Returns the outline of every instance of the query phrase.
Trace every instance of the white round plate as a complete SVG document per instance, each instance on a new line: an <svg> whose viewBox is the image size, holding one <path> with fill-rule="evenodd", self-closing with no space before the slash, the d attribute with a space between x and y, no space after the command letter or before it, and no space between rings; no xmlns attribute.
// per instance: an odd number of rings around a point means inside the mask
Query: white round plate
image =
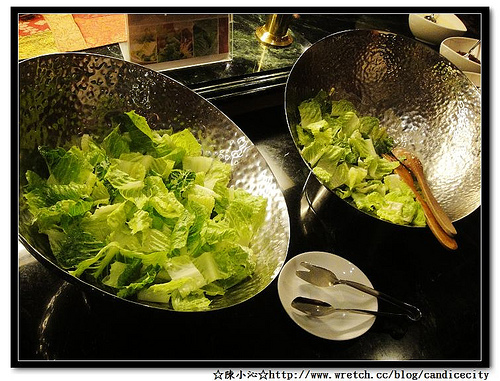
<svg viewBox="0 0 500 381"><path fill-rule="evenodd" d="M353 313L338 312L322 317L311 317L291 307L292 300L298 296L319 299L329 303L338 308L354 308L378 311L378 305L377 298L346 285L339 285L328 287L321 287L315 286L303 280L296 275L296 270L308 270L299 264L304 261L326 268L334 272L338 278L355 281L370 287L373 287L370 281L360 269L350 262L343 258L331 253L314 251L300 254L294 257L284 265L278 279L278 293L284 308L293 321L306 331L321 338L332 340L347 340L355 338L363 334L369 330L375 321L375 316Z"/></svg>

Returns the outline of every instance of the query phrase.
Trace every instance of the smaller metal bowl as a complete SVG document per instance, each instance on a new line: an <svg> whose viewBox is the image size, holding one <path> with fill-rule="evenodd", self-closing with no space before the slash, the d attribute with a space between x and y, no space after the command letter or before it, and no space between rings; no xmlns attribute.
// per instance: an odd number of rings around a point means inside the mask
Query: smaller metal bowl
<svg viewBox="0 0 500 381"><path fill-rule="evenodd" d="M321 90L335 89L333 96L336 100L346 99L352 102L360 115L371 115L379 119L397 145L413 152L421 159L428 182L436 198L453 222L461 219L473 212L481 203L481 99L480 92L463 73L438 53L424 44L403 36L385 32L369 30L352 30L337 33L324 38L305 51L293 66L286 85L285 96L285 110L288 126L296 147L300 151L296 130L300 120L298 109L300 103L315 96ZM309 164L304 160L305 164L312 170Z"/></svg>

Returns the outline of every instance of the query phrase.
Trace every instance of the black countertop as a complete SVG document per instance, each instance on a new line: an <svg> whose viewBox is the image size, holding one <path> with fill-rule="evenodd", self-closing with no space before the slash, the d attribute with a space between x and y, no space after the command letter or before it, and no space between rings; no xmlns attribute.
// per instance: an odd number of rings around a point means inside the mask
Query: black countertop
<svg viewBox="0 0 500 381"><path fill-rule="evenodd" d="M105 299L98 294L86 293L57 277L28 255L21 255L19 270L19 336L13 359L17 366L53 366L82 365L81 359L94 365L113 364L120 366L200 364L205 367L220 363L236 364L277 363L295 367L300 365L330 367L362 365L377 367L394 365L405 367L439 366L476 368L489 365L489 300L487 262L489 253L483 249L483 218L481 208L456 223L459 248L455 253L444 250L427 229L399 227L354 213L345 203L324 192L314 178L308 178L308 172L293 143L286 123L283 106L283 77L267 89L257 83L273 73L285 73L292 66L287 63L282 67L223 78L217 67L198 69L216 80L197 80L186 84L196 90L217 84L217 90L204 93L240 127L264 154L272 169L281 172L281 185L288 206L291 224L291 239L287 260L302 252L316 250L332 252L351 261L363 270L376 288L416 305L423 311L422 320L412 323L379 318L368 332L357 338L345 341L330 341L313 336L299 328L287 315L279 300L276 279L262 292L246 302L228 309L203 313L176 313L146 309L116 300ZM318 25L330 25L339 30L368 24L390 29L397 25L406 34L403 14L396 23L392 15L361 16L301 15L301 35L305 44L331 33ZM235 16L235 28L241 31L261 23L263 15ZM232 94L227 85L236 78L255 80L253 91L241 86ZM190 78L189 69L166 73L179 80ZM306 200L321 194L319 204L311 206ZM294 30L299 30L298 20Z"/></svg>
<svg viewBox="0 0 500 381"><path fill-rule="evenodd" d="M382 360L389 361L412 360L406 366L430 360L441 361L456 366L473 366L483 360L487 328L484 324L488 316L487 301L482 285L481 226L480 209L457 223L459 249L455 253L444 250L427 229L398 228L386 223L374 223L372 219L353 219L346 206L331 198L318 209L304 208L304 191L312 195L318 192L319 186L312 177L306 184L307 174L290 137L279 108L267 110L264 118L254 116L263 130L272 129L272 135L264 137L255 132L248 135L269 160L271 168L279 168L284 172L287 184L284 193L289 210L291 223L291 238L288 259L302 252L315 250L331 252L350 260L365 272L375 287L416 305L422 310L423 318L413 324L378 318L372 328L361 337L343 342L333 342L315 337L302 330L288 317L279 300L276 280L262 292L247 302L224 310L205 313L168 313L136 307L83 292L49 272L37 262L32 261L20 267L20 359L84 360L185 360L244 361L275 360L289 362L295 366L301 361L321 361L337 367L344 360ZM234 118L245 125L257 123L246 116L247 122ZM387 308L381 301L380 308Z"/></svg>

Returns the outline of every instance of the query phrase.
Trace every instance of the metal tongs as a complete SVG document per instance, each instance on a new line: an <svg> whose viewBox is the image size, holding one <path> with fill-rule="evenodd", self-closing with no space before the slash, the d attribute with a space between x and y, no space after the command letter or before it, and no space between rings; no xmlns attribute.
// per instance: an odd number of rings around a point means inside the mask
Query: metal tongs
<svg viewBox="0 0 500 381"><path fill-rule="evenodd" d="M437 19L435 15L436 14L432 14L424 16L425 19L430 21L434 23L437 23Z"/></svg>
<svg viewBox="0 0 500 381"><path fill-rule="evenodd" d="M403 310L408 318L413 321L417 321L422 317L422 313L418 308L410 304L401 301L391 296L376 290L363 284L353 281L340 279L331 271L325 268L303 261L300 264L308 270L297 270L296 275L300 278L316 286L323 287L328 287L340 284L344 284L349 286L385 301Z"/></svg>

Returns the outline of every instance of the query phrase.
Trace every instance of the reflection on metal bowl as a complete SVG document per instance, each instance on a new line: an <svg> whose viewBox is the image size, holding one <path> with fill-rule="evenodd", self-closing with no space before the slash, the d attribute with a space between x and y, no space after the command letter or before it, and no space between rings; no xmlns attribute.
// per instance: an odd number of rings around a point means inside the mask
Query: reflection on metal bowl
<svg viewBox="0 0 500 381"><path fill-rule="evenodd" d="M300 204L300 224L303 234L312 242L322 242L320 248L326 248L333 251L337 254L371 267L371 260L380 260L376 253L386 251L388 243L391 247L406 248L411 241L411 252L420 252L428 250L430 232L426 229L401 225L391 224L383 220L375 218L353 207L338 197L320 182L311 172L305 182L301 193ZM440 246L437 240L431 240L436 247Z"/></svg>
<svg viewBox="0 0 500 381"><path fill-rule="evenodd" d="M19 165L21 190L26 181L24 175L28 169L43 174L44 162L37 150L40 145L69 148L79 136L86 133L103 138L110 130L109 115L134 110L145 118L152 129L171 128L174 132L188 127L200 140L204 155L218 158L233 166L233 174L230 184L256 195L268 198L265 224L253 238L250 245L256 254L256 270L251 278L232 288L223 296L215 298L209 307L210 311L225 308L248 300L268 286L278 274L286 258L289 241L289 219L285 200L275 178L264 159L254 145L238 127L213 105L181 84L158 72L125 61L98 55L73 53L48 55L20 62L20 103L19 118L20 140ZM72 276L57 265L51 253L47 238L27 223L29 219L28 211L20 205L19 238L30 253L65 279L78 285L96 290L94 286ZM152 306L161 309L171 309L166 303ZM99 290L103 293L115 298L112 294Z"/></svg>
<svg viewBox="0 0 500 381"><path fill-rule="evenodd" d="M416 154L423 163L425 173L433 194L453 222L470 214L480 205L481 185L481 99L478 89L457 69L435 51L424 44L403 36L378 31L354 30L333 34L319 41L304 52L294 65L286 85L285 108L289 129L296 146L300 150L295 127L301 122L297 106L303 101L312 98L320 91L334 88L333 99L346 99L352 102L359 114L378 117L398 146L406 148Z"/></svg>

